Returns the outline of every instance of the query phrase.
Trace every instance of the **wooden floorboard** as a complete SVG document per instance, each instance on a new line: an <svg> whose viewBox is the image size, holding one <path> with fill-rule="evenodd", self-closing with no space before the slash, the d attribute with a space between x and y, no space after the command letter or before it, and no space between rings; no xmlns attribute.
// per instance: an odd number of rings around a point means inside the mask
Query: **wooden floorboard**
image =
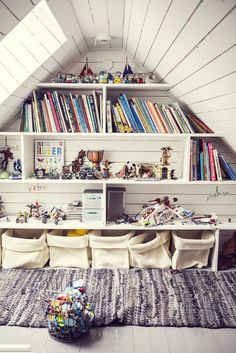
<svg viewBox="0 0 236 353"><path fill-rule="evenodd" d="M0 326L0 344L30 344L33 353L130 353L232 353L236 352L236 329L218 329L190 328L152 327L122 326L113 326L102 328L92 328L89 333L73 343L63 343L53 340L48 334L47 329L12 327Z"/></svg>

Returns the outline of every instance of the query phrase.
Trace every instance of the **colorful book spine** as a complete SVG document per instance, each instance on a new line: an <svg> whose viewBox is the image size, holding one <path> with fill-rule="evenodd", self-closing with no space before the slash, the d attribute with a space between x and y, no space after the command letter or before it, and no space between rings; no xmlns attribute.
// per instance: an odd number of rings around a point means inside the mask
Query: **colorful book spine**
<svg viewBox="0 0 236 353"><path fill-rule="evenodd" d="M134 118L127 99L125 95L124 94L120 94L120 101L121 107L125 116L127 121L129 121L130 124L134 133L137 133L138 131L138 129Z"/></svg>
<svg viewBox="0 0 236 353"><path fill-rule="evenodd" d="M144 133L145 133L145 129L140 118L139 117L135 106L131 100L129 103L134 117L137 125L138 127L139 132Z"/></svg>
<svg viewBox="0 0 236 353"><path fill-rule="evenodd" d="M53 102L51 92L47 92L47 96L50 104L53 117L57 133L58 132L60 132L60 126L57 118L56 113Z"/></svg>
<svg viewBox="0 0 236 353"><path fill-rule="evenodd" d="M174 131L172 126L168 118L163 112L160 105L158 103L154 103L154 106L157 113L160 121L165 125L166 132L169 133L173 133Z"/></svg>
<svg viewBox="0 0 236 353"><path fill-rule="evenodd" d="M88 104L87 97L86 95L82 95L82 97L84 105L85 110L89 123L89 124L91 128L91 132L96 132L95 126L93 120L91 116L90 111Z"/></svg>
<svg viewBox="0 0 236 353"><path fill-rule="evenodd" d="M106 113L107 119L107 131L108 133L112 133L113 132L112 125L112 119L111 106L111 102L109 99L106 103L107 115Z"/></svg>
<svg viewBox="0 0 236 353"><path fill-rule="evenodd" d="M147 122L146 121L145 116L144 116L140 105L140 101L136 98L132 98L132 100L135 106L138 113L138 115L145 129L145 130L146 133L150 133L151 131L149 126Z"/></svg>
<svg viewBox="0 0 236 353"><path fill-rule="evenodd" d="M141 103L142 108L145 115L147 121L149 125L152 132L153 133L158 133L158 128L157 128L155 123L152 117L152 115L151 115L147 105L146 106L146 102L142 100Z"/></svg>
<svg viewBox="0 0 236 353"><path fill-rule="evenodd" d="M216 174L214 160L213 150L213 146L212 143L209 142L208 145L209 160L210 168L210 173L211 181L216 181Z"/></svg>
<svg viewBox="0 0 236 353"><path fill-rule="evenodd" d="M219 160L219 162L221 167L228 179L232 180L236 180L234 175L228 165L226 161L225 160L224 156L220 153L218 154Z"/></svg>
<svg viewBox="0 0 236 353"><path fill-rule="evenodd" d="M76 97L78 101L82 117L83 117L83 121L85 121L86 126L89 133L93 132L92 127L90 124L90 122L87 115L86 110L82 96L76 96ZM81 119L82 125L83 123Z"/></svg>
<svg viewBox="0 0 236 353"><path fill-rule="evenodd" d="M68 114L65 106L65 102L64 99L63 94L60 94L59 97L59 99L63 115L66 127L67 132L69 133L73 132L72 129L71 122L70 122Z"/></svg>
<svg viewBox="0 0 236 353"><path fill-rule="evenodd" d="M51 124L52 128L52 132L57 132L56 126L55 123L53 116L51 106L47 95L45 92L44 97L44 101L46 105L48 114Z"/></svg>
<svg viewBox="0 0 236 353"><path fill-rule="evenodd" d="M236 181L236 173L233 168L231 164L232 163L226 162L228 166L233 174L235 178Z"/></svg>
<svg viewBox="0 0 236 353"><path fill-rule="evenodd" d="M213 149L214 162L215 166L217 179L218 181L222 181L222 176L220 166L218 154L218 151L215 149Z"/></svg>
<svg viewBox="0 0 236 353"><path fill-rule="evenodd" d="M200 152L200 176L201 176L200 180L203 181L205 180L204 175L204 152Z"/></svg>

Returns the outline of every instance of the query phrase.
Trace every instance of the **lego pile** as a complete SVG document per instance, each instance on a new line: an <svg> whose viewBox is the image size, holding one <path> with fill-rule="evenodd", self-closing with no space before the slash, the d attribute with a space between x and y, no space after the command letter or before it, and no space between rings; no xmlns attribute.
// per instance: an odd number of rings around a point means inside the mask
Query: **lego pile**
<svg viewBox="0 0 236 353"><path fill-rule="evenodd" d="M74 282L69 286L63 292L54 294L50 297L48 305L46 312L47 321L49 333L53 338L64 341L71 341L79 337L88 331L95 316L87 297L86 291L86 287L84 281L80 279Z"/></svg>

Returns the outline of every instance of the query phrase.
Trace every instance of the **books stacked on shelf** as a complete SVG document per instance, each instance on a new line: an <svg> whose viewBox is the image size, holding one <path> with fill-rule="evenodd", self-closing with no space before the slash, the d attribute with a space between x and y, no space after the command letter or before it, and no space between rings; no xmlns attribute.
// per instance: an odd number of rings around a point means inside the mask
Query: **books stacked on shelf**
<svg viewBox="0 0 236 353"><path fill-rule="evenodd" d="M193 181L201 180L206 181L222 181L223 179L232 180L236 180L236 173L233 168L231 164L225 158L222 153L221 153L213 146L212 142L207 142L203 139L191 139L190 168L190 180Z"/></svg>
<svg viewBox="0 0 236 353"><path fill-rule="evenodd" d="M91 94L80 95L69 93L65 94L57 91L49 91L43 92L34 90L31 96L23 103L19 132L67 132L71 133L75 132L90 133L97 133L102 131L101 111L102 107L102 95L93 90Z"/></svg>
<svg viewBox="0 0 236 353"><path fill-rule="evenodd" d="M108 133L114 132L121 133L125 132L142 133L197 133L201 132L208 133L214 132L209 128L198 118L192 115L185 114L177 102L168 105L160 104L147 100L141 100L134 97L129 100L125 94L120 94L116 102L108 100L106 104L107 128ZM190 121L194 120L195 125ZM202 127L200 132L200 126Z"/></svg>
<svg viewBox="0 0 236 353"><path fill-rule="evenodd" d="M68 204L67 209L67 220L76 220L82 222L83 207L82 206L81 202L75 203L77 202L73 202L73 203Z"/></svg>

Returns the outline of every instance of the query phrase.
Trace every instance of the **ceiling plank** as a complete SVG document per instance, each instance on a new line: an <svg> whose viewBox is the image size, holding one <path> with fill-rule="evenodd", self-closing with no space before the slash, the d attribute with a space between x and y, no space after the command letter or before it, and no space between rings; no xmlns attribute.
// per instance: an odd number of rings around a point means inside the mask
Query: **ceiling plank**
<svg viewBox="0 0 236 353"><path fill-rule="evenodd" d="M122 48L123 27L124 17L124 12L125 4L124 0L123 1L111 0L107 0L108 14L110 31L111 39L111 48Z"/></svg>
<svg viewBox="0 0 236 353"><path fill-rule="evenodd" d="M34 7L34 6L30 0L22 0L18 1L14 0L1 0L12 13L20 20L22 20Z"/></svg>
<svg viewBox="0 0 236 353"><path fill-rule="evenodd" d="M186 105L189 108L197 114L204 112L213 111L223 110L225 109L236 108L236 91L234 91L234 92L220 96L211 98L198 102Z"/></svg>
<svg viewBox="0 0 236 353"><path fill-rule="evenodd" d="M110 30L108 20L108 15L107 17L108 12L107 9L106 0L99 0L101 1L93 0L88 0L90 6L95 29L95 37L99 34L103 34L103 33L108 35L110 34ZM109 46L111 45L107 46L105 47L111 47Z"/></svg>
<svg viewBox="0 0 236 353"><path fill-rule="evenodd" d="M75 13L74 2L69 0L48 0L47 3L61 27L67 38L73 36L77 44L79 53L84 55L88 50L86 42L79 22L77 17ZM64 15L66 10L66 16ZM86 17L85 15L82 16Z"/></svg>
<svg viewBox="0 0 236 353"><path fill-rule="evenodd" d="M186 23L196 7L200 3L199 0L178 0L173 2L164 21L159 33L155 40L155 41L147 57L143 63L148 71L153 71L153 70L158 62L163 56L168 48L175 39L178 34L182 29L185 23Z"/></svg>
<svg viewBox="0 0 236 353"><path fill-rule="evenodd" d="M137 45L138 44L143 25L150 1L148 0L144 0L141 2L134 1L133 4L129 30L127 44L127 51L132 55L130 56L134 56Z"/></svg>
<svg viewBox="0 0 236 353"><path fill-rule="evenodd" d="M190 90L190 92L178 97L175 97L179 100L184 101L185 104L189 104L201 101L203 99L209 99L215 96L221 96L219 95L229 94L235 91L236 74L235 70L234 72L210 83L199 88L195 90Z"/></svg>
<svg viewBox="0 0 236 353"><path fill-rule="evenodd" d="M67 71L67 69L75 64L80 59L81 55L78 54L77 48L71 36L64 45L55 52L53 55L53 56L61 65L65 70L63 71ZM59 71L61 71L60 69L59 67Z"/></svg>
<svg viewBox="0 0 236 353"><path fill-rule="evenodd" d="M231 11L236 8L235 0L229 1L218 1L213 4L211 1L206 1L201 4L188 23L170 48L155 67L155 70L164 78L182 62L184 63L186 57L190 55L194 49L198 47L214 30L219 25L224 21L225 16L228 16ZM235 10L233 14L234 20L234 29L233 34L235 43L235 33L236 29L235 14Z"/></svg>
<svg viewBox="0 0 236 353"><path fill-rule="evenodd" d="M166 15L173 0L164 1L160 2L155 0L151 0L147 15L146 20L144 24L142 35L138 44L136 53L135 58L139 63L143 64L150 51L155 40L160 30Z"/></svg>
<svg viewBox="0 0 236 353"><path fill-rule="evenodd" d="M94 39L96 35L96 33L92 16L88 0L71 0L72 5L74 9L77 20L81 27L82 32L85 38L87 45L88 48L93 48L94 46Z"/></svg>
<svg viewBox="0 0 236 353"><path fill-rule="evenodd" d="M123 33L123 49L126 50L127 50L128 38L129 33L130 25L132 11L133 1L135 0L125 0L125 9L124 16Z"/></svg>
<svg viewBox="0 0 236 353"><path fill-rule="evenodd" d="M218 57L213 61L209 64L205 66L200 70L193 74L183 81L174 87L170 89L170 93L177 97L178 97L187 93L191 90L197 89L209 83L222 77L227 75L235 70L236 45L230 50L229 50L219 57Z"/></svg>
<svg viewBox="0 0 236 353"><path fill-rule="evenodd" d="M185 79L190 75L199 70L220 55L226 50L236 43L236 22L235 17L236 13L236 9L216 27L214 31L207 36L201 43L197 45L191 53L187 56L184 59L175 69L166 76L165 81L170 82L174 85L181 81Z"/></svg>
<svg viewBox="0 0 236 353"><path fill-rule="evenodd" d="M19 22L19 21L6 7L1 1L0 3L0 31L5 35L7 35Z"/></svg>

